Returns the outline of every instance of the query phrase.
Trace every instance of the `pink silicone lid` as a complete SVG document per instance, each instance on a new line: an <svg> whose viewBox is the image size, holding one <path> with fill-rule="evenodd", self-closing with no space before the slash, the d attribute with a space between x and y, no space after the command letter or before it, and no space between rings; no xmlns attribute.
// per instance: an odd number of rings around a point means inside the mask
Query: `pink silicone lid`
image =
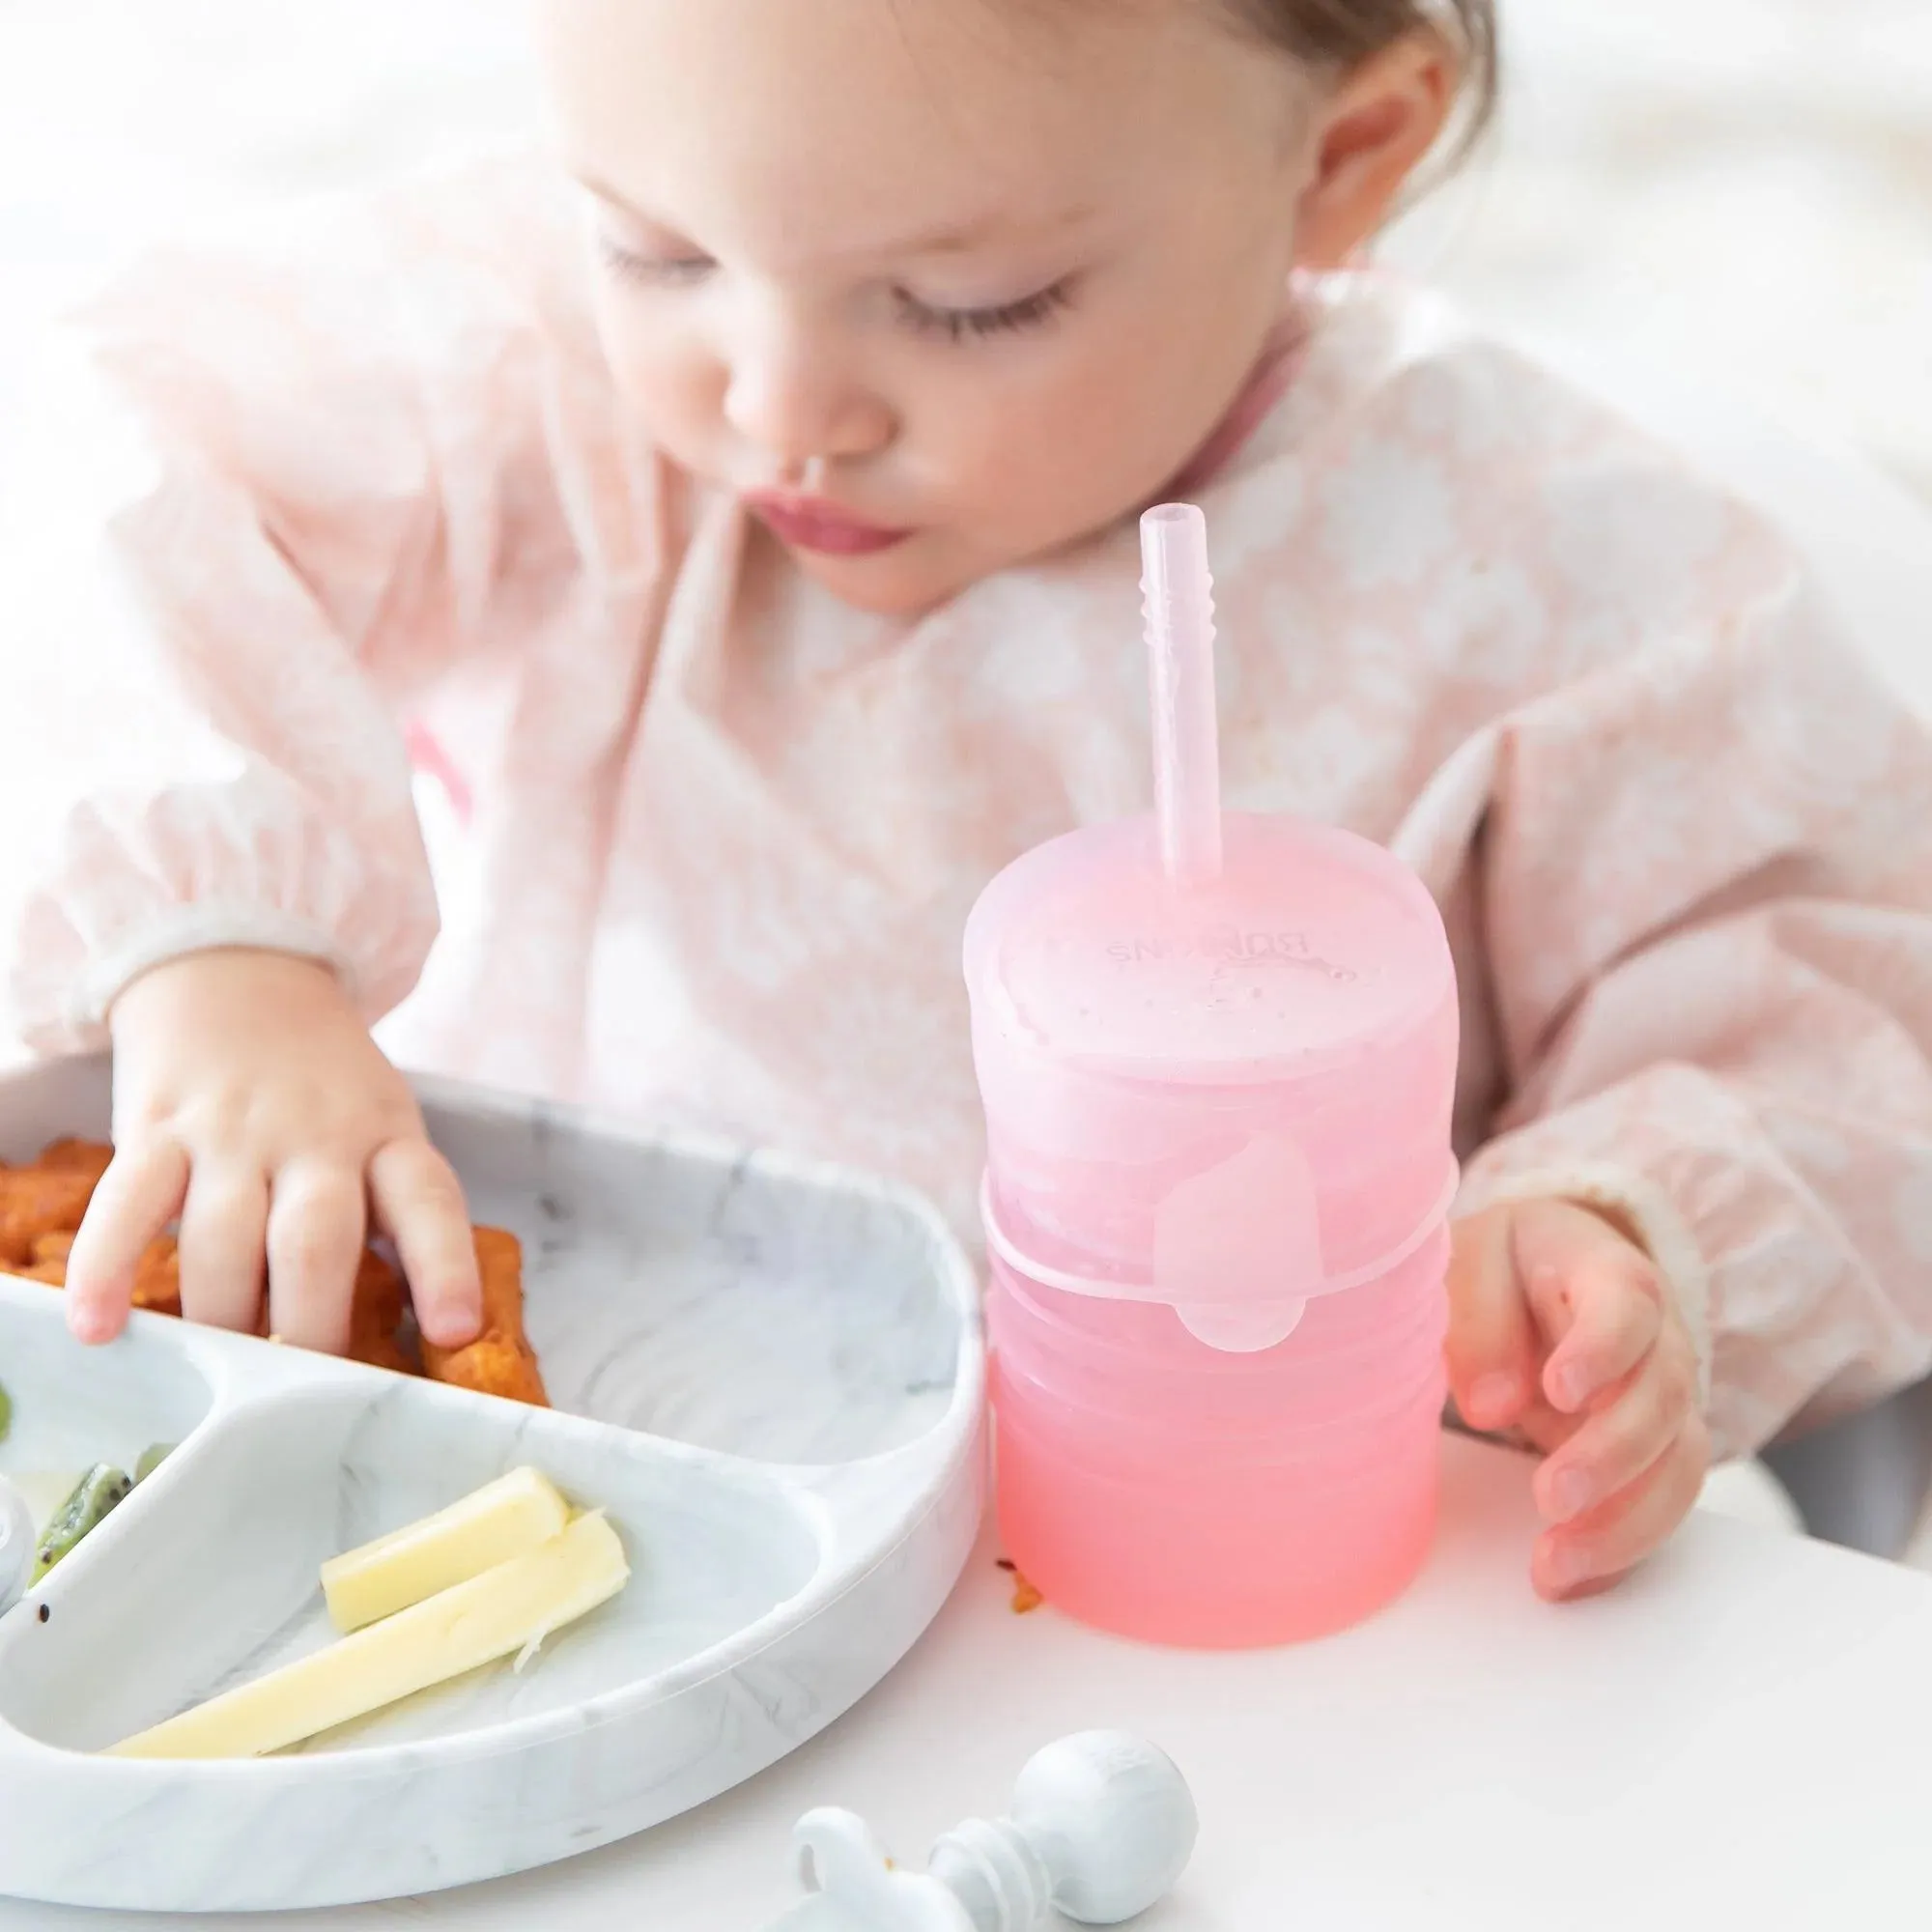
<svg viewBox="0 0 1932 1932"><path fill-rule="evenodd" d="M966 965L977 1002L1009 1042L1084 1068L1145 1080L1229 1083L1291 1080L1393 1047L1453 1001L1453 967L1437 911L1418 879L1381 848L1350 833L1292 820L1229 814L1224 821L1224 862L1218 877L1179 888L1163 873L1156 825L1150 818L1082 830L1042 846L1008 869L976 907L967 931Z"/></svg>

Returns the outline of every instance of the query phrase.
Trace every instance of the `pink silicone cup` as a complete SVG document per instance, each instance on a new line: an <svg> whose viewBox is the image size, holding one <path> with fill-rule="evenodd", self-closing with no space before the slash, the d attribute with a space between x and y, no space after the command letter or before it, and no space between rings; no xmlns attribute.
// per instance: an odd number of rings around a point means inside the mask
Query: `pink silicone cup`
<svg viewBox="0 0 1932 1932"><path fill-rule="evenodd" d="M1421 883L1381 847L1332 828L1220 810L1205 526L1197 510L1167 505L1143 523L1157 810L1150 819L1082 830L1024 856L989 887L968 923L966 968L989 1150L986 1194L1002 1517L1013 1560L1061 1607L1106 1628L1175 1644L1218 1645L1287 1641L1353 1620L1401 1588L1426 1552L1434 1510L1458 1015L1453 967L1438 912Z"/></svg>

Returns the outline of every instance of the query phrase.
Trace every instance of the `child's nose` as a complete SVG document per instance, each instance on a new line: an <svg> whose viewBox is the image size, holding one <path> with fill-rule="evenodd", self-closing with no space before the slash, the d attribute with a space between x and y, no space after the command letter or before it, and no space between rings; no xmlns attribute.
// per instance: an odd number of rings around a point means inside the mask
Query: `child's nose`
<svg viewBox="0 0 1932 1932"><path fill-rule="evenodd" d="M802 344L773 344L734 359L725 391L724 413L733 431L782 468L800 466L815 458L857 458L876 453L894 440L897 425L891 407L864 384Z"/></svg>

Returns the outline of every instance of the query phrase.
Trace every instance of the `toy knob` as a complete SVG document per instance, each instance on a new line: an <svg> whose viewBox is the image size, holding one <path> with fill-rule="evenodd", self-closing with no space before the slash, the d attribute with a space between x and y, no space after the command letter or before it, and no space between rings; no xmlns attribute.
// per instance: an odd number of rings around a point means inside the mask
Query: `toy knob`
<svg viewBox="0 0 1932 1932"><path fill-rule="evenodd" d="M13 1484L0 1476L0 1614L11 1608L19 1598L33 1570L36 1552L34 1520L24 1496Z"/></svg>
<svg viewBox="0 0 1932 1932"><path fill-rule="evenodd" d="M1017 1780L1010 1818L1050 1875L1053 1904L1065 1917L1091 1926L1120 1924L1150 1909L1173 1889L1190 1859L1198 1833L1198 1814L1190 1790L1175 1763L1155 1747L1127 1733L1093 1731L1049 1745L1029 1761Z"/></svg>
<svg viewBox="0 0 1932 1932"><path fill-rule="evenodd" d="M1151 1745L1123 1733L1089 1733L1060 1741L1036 1755L1020 1774L1009 1817L997 1820L969 1819L938 1840L924 1875L898 1870L862 1819L841 1810L817 1810L801 1821L794 1840L799 1874L812 1895L779 1921L769 1932L1036 1932L1052 1910L1080 1924L1114 1925L1135 1918L1166 1896L1189 1860L1197 1833L1197 1815L1189 1790L1174 1763Z"/></svg>

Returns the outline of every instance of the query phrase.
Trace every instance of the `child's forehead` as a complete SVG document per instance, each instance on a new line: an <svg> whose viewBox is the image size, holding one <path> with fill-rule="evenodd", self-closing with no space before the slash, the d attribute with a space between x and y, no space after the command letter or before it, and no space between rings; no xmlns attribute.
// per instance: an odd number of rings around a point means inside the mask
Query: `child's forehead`
<svg viewBox="0 0 1932 1932"><path fill-rule="evenodd" d="M816 266L837 267L844 257L858 267L879 258L942 261L1004 248L1074 246L1108 223L1109 209L1078 198L1062 204L1034 199L1000 201L981 195L956 203L956 213L941 213L932 200L911 195L909 208L896 220L891 204L899 196L880 196L877 208L863 204L839 221L822 201L797 216L781 202L768 203L769 224L781 243L778 252L795 254ZM577 170L581 182L609 209L647 229L663 229L690 242L696 230L676 211L696 205L684 196L641 206L587 167Z"/></svg>
<svg viewBox="0 0 1932 1932"><path fill-rule="evenodd" d="M546 30L554 106L571 161L616 199L662 222L689 229L755 224L757 245L817 256L973 250L1069 233L1102 218L1135 188L1226 142L1250 103L1266 103L1277 126L1283 76L1191 0L547 0Z"/></svg>

